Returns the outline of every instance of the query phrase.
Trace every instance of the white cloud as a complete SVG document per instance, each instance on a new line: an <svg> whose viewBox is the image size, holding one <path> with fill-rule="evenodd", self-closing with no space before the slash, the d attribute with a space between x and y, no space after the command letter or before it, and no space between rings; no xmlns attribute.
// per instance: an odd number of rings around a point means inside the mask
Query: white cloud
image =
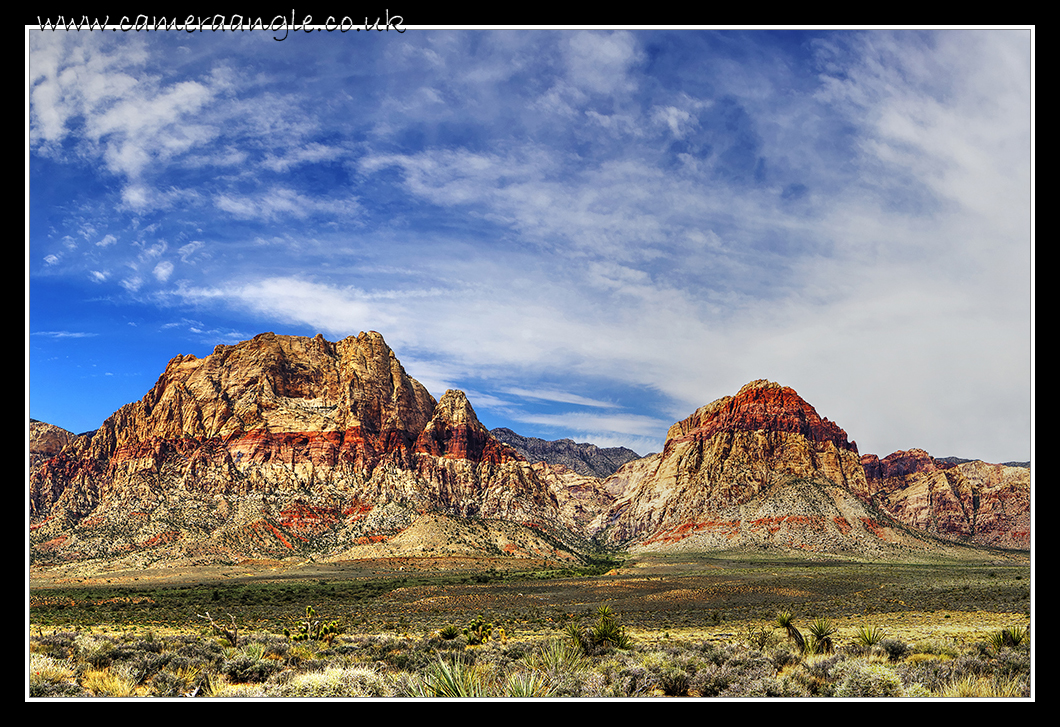
<svg viewBox="0 0 1060 727"><path fill-rule="evenodd" d="M175 265L168 261L161 261L154 267L153 274L159 282L166 282L172 274Z"/></svg>

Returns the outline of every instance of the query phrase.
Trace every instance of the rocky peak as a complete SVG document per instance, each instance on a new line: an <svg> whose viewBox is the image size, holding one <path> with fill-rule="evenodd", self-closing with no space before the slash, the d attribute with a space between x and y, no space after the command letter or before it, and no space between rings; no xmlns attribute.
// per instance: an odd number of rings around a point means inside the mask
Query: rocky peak
<svg viewBox="0 0 1060 727"><path fill-rule="evenodd" d="M936 459L920 448L906 451L899 450L883 458L868 454L861 457L868 490L863 497L899 521L941 538L997 547L1025 549L1030 548L1030 469L952 457Z"/></svg>
<svg viewBox="0 0 1060 727"><path fill-rule="evenodd" d="M750 432L761 431L797 434L817 444L831 442L840 450L857 452L856 443L848 440L846 432L826 418L821 418L813 407L799 396L793 389L765 380L755 380L742 387L735 396L721 398L699 409L688 418L673 425L668 432L667 441L693 438L705 440L720 432Z"/></svg>
<svg viewBox="0 0 1060 727"><path fill-rule="evenodd" d="M476 462L487 461L497 463L512 461L522 461L522 457L512 449L494 438L479 421L475 412L463 391L450 389L443 396L436 406L434 415L417 440L414 450L438 457L464 459Z"/></svg>
<svg viewBox="0 0 1060 727"><path fill-rule="evenodd" d="M925 450L915 448L907 451L899 450L889 455L881 460L877 455L869 454L861 456L861 462L867 478L871 481L894 477L902 477L919 473L928 473L933 472L937 469L946 469L953 465L945 462L941 463L932 458Z"/></svg>
<svg viewBox="0 0 1060 727"><path fill-rule="evenodd" d="M791 388L760 379L741 388L735 396L719 398L671 427L662 454L639 461L644 465L621 471L629 481L605 522L611 542L643 542L661 531L694 532L706 522L724 523L734 542L743 540L740 509L752 502L765 503L784 483L796 480L823 483L848 493L860 493L868 489L855 445L841 428L823 418Z"/></svg>
<svg viewBox="0 0 1060 727"><path fill-rule="evenodd" d="M264 333L234 345L218 345L209 356L178 355L171 360L153 388L141 400L122 407L90 438L82 437L34 470L30 484L30 516L36 558L74 559L146 551L227 557L321 549L333 554L387 538L424 513L439 512L454 516L496 518L560 527L557 498L518 453L494 439L479 421L464 392L450 389L438 403L403 367L378 332L363 332L339 341Z"/></svg>

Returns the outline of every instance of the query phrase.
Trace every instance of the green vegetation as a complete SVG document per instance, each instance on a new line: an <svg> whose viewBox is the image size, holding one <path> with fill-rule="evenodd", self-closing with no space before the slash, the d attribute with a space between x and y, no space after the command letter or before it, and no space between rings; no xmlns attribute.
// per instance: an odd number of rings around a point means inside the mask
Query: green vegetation
<svg viewBox="0 0 1060 727"><path fill-rule="evenodd" d="M242 647L233 647L216 635L136 633L109 634L78 632L37 633L30 641L30 696L169 697L629 697L633 696L764 697L1015 697L1030 695L1030 646L1028 637L997 652L986 642L908 647L907 655L894 661L884 653L865 655L859 636L836 642L833 653L797 654L784 642L763 646L737 638L726 641L656 639L631 642L587 654L584 649L592 631L603 624L618 624L618 615L600 609L595 623L583 630L578 644L562 639L486 641L473 648L464 635L447 641L432 633L419 638L340 634L329 640L293 641L277 634L244 631Z"/></svg>
<svg viewBox="0 0 1060 727"><path fill-rule="evenodd" d="M544 577L548 571L533 571L532 577L485 571L485 582L468 573L431 576L403 574L353 580L312 578L156 586L33 589L31 593L30 695L37 697L88 696L238 697L443 696L629 697L633 696L814 697L857 696L1028 696L1030 692L1030 635L1027 566L997 564L870 564L743 557L740 561L684 557L633 562L619 574Z"/></svg>

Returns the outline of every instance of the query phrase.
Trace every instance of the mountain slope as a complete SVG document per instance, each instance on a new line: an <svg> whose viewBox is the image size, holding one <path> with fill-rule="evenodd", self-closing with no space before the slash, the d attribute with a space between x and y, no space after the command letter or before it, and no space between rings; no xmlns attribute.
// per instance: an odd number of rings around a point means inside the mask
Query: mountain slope
<svg viewBox="0 0 1060 727"><path fill-rule="evenodd" d="M868 490L856 446L841 428L820 415L792 389L761 379L745 385L736 395L714 401L671 427L662 453L627 465L608 480L621 480L624 493L597 526L608 541L642 548L684 542L684 547L779 547L823 551L870 552L906 543L907 537L881 521L855 496Z"/></svg>
<svg viewBox="0 0 1060 727"><path fill-rule="evenodd" d="M338 553L357 545L388 540L428 512L460 517L498 518L553 528L560 522L556 498L521 455L494 439L478 420L462 392L449 391L438 402L404 370L379 333L368 332L333 343L323 339L263 334L234 346L219 346L208 357L176 356L148 394L116 411L92 436L77 439L34 471L30 482L31 552L35 561L122 557L218 559L313 552Z"/></svg>
<svg viewBox="0 0 1060 727"><path fill-rule="evenodd" d="M1028 467L986 463L979 460L935 459L921 449L894 452L881 460L875 455L862 456L870 500L898 521L940 538L973 544L1026 550L1030 548L1030 471Z"/></svg>

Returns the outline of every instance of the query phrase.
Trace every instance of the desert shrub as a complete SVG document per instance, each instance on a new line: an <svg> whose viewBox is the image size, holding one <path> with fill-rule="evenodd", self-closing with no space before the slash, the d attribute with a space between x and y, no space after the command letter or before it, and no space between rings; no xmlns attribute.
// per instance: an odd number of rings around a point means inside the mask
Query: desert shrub
<svg viewBox="0 0 1060 727"><path fill-rule="evenodd" d="M101 670L109 667L113 660L112 656L115 650L115 642L109 637L105 636L93 637L85 635L79 635L77 642L78 651L77 656L78 660L90 665L96 669Z"/></svg>
<svg viewBox="0 0 1060 727"><path fill-rule="evenodd" d="M658 677L646 668L638 664L633 664L620 670L614 675L612 682L616 689L618 696L627 697L647 696L660 686Z"/></svg>
<svg viewBox="0 0 1060 727"><path fill-rule="evenodd" d="M953 643L937 639L916 642L910 645L910 650L912 654L923 654L946 658L954 658L958 656L959 652Z"/></svg>
<svg viewBox="0 0 1060 727"><path fill-rule="evenodd" d="M77 653L77 637L80 635L75 632L57 632L52 634L40 636L32 640L33 649L56 658L65 659L70 658Z"/></svg>
<svg viewBox="0 0 1060 727"><path fill-rule="evenodd" d="M749 696L748 692L753 690L751 683L763 679L772 679L776 672L775 664L769 657L757 650L736 652L722 666L710 665L691 679L690 692L694 692L703 697L728 696Z"/></svg>
<svg viewBox="0 0 1060 727"><path fill-rule="evenodd" d="M441 638L447 641L454 639L460 635L460 631L454 624L448 624L438 632Z"/></svg>
<svg viewBox="0 0 1060 727"><path fill-rule="evenodd" d="M903 696L909 698L930 698L935 696L934 694L920 683L914 683L914 684L906 686L903 691Z"/></svg>
<svg viewBox="0 0 1060 727"><path fill-rule="evenodd" d="M703 642L696 650L707 661L717 666L726 663L736 652L736 647L728 644L721 644L713 642Z"/></svg>
<svg viewBox="0 0 1060 727"><path fill-rule="evenodd" d="M91 670L82 675L81 686L95 696L104 697L127 697L134 696L137 683L137 679L129 674L127 670L119 666L98 670Z"/></svg>
<svg viewBox="0 0 1060 727"><path fill-rule="evenodd" d="M264 658L265 648L261 643L250 643L242 650L231 654L223 663L220 668L221 673L225 675L230 682L241 683L260 683L265 681L274 673L280 669L279 663L275 660Z"/></svg>
<svg viewBox="0 0 1060 727"><path fill-rule="evenodd" d="M834 692L840 667L852 659L847 655L840 653L829 655L808 656L792 674L793 678L814 696L822 696L829 697L834 696Z"/></svg>
<svg viewBox="0 0 1060 727"><path fill-rule="evenodd" d="M788 644L781 644L769 650L768 654L778 671L790 666L794 666L802 661L801 655L796 653Z"/></svg>
<svg viewBox="0 0 1060 727"><path fill-rule="evenodd" d="M902 697L902 681L894 669L883 664L866 662L859 660L849 660L837 666L835 670L836 685L834 696L843 698L852 697Z"/></svg>
<svg viewBox="0 0 1060 727"><path fill-rule="evenodd" d="M390 695L390 682L384 674L369 666L355 666L351 667L330 667L323 670L290 675L283 683L274 685L270 683L265 690L267 697L324 698L347 697L381 697Z"/></svg>
<svg viewBox="0 0 1060 727"><path fill-rule="evenodd" d="M682 669L675 667L669 667L662 670L658 679L659 685L665 695L675 697L687 695L691 684L691 680L688 673Z"/></svg>
<svg viewBox="0 0 1060 727"><path fill-rule="evenodd" d="M183 667L175 670L164 670L155 675L150 684L151 693L155 696L164 697L178 697L194 691L197 686L201 686L205 674L201 669L193 667Z"/></svg>
<svg viewBox="0 0 1060 727"><path fill-rule="evenodd" d="M780 643L780 639L776 635L773 630L762 627L757 628L749 624L743 638L752 648L756 648L762 650L776 646Z"/></svg>
<svg viewBox="0 0 1060 727"><path fill-rule="evenodd" d="M1007 679L1002 677L974 676L969 675L955 680L947 684L940 689L937 696L949 698L1003 698L1029 696L1029 685L1017 677Z"/></svg>
<svg viewBox="0 0 1060 727"><path fill-rule="evenodd" d="M81 696L85 693L81 686L75 682L75 670L63 660L56 659L44 654L30 653L29 697L50 697Z"/></svg>
<svg viewBox="0 0 1060 727"><path fill-rule="evenodd" d="M771 676L756 676L738 680L732 684L720 694L721 697L730 698L770 698L803 697L808 696L808 691L799 683L790 679L782 679Z"/></svg>
<svg viewBox="0 0 1060 727"><path fill-rule="evenodd" d="M879 642L879 646L890 661L895 662L899 661L907 655L910 650L908 644L896 638L884 638Z"/></svg>

